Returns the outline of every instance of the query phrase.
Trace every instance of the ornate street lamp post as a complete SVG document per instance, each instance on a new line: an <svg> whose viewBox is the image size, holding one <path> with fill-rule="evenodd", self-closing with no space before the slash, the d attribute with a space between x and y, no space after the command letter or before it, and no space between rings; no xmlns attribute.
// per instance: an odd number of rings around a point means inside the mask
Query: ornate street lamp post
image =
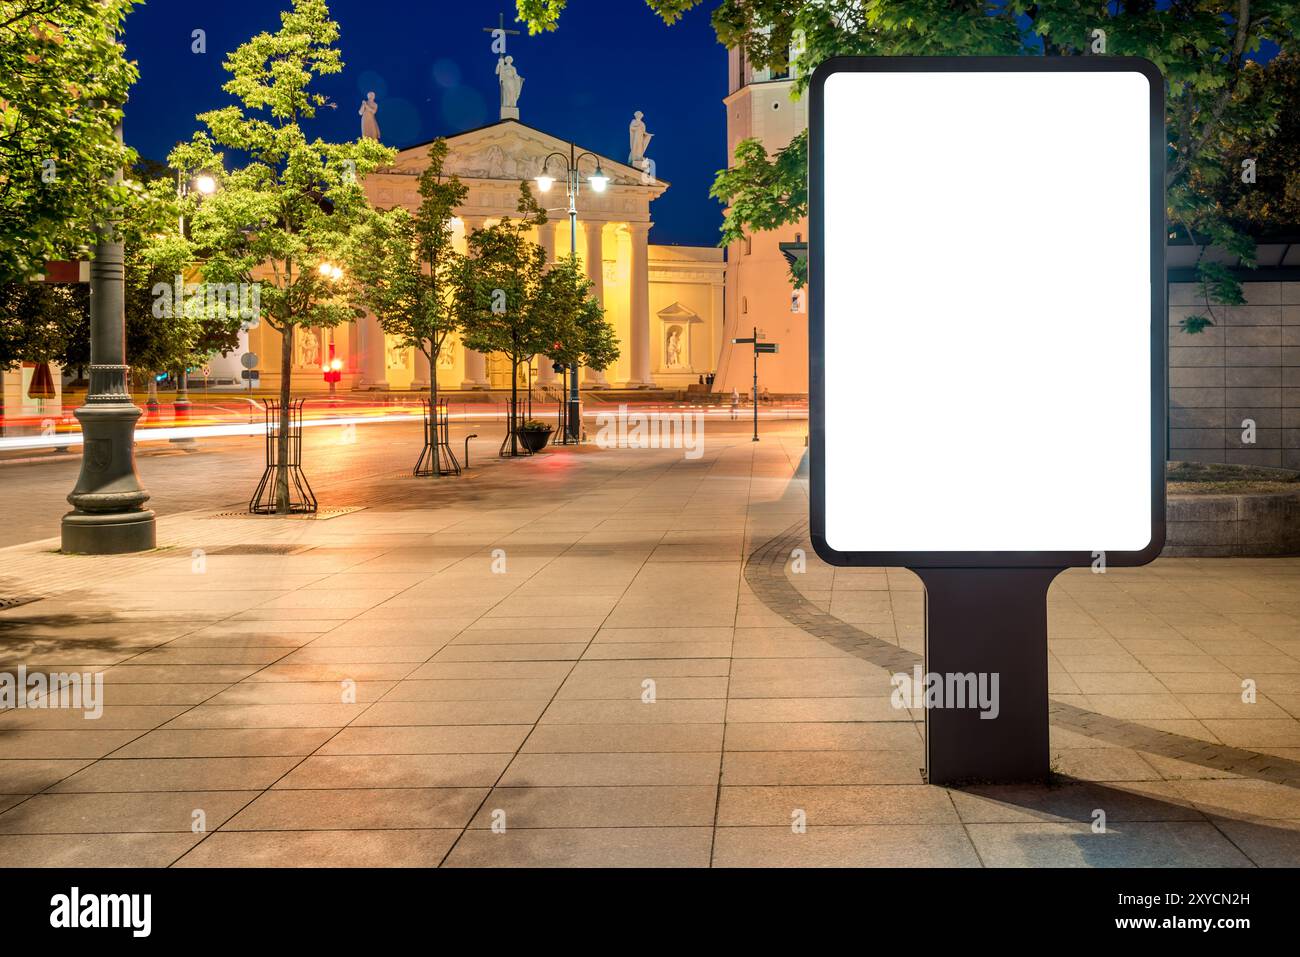
<svg viewBox="0 0 1300 957"><path fill-rule="evenodd" d="M90 270L90 351L89 384L85 405L75 411L84 439L81 469L76 485L67 498L74 510L62 518L62 552L86 554L114 554L141 551L156 547L155 513L143 507L150 496L141 484L134 461L134 429L141 412L129 395L125 348L124 249L116 227L114 210L96 228L96 244ZM113 172L113 183L121 183L122 170ZM119 143L123 139L120 121L115 132Z"/></svg>
<svg viewBox="0 0 1300 957"><path fill-rule="evenodd" d="M570 255L576 257L577 201L580 190L579 162L586 157L592 157L596 163L595 171L587 178L591 188L598 193L603 193L609 182L601 167L599 157L590 151L575 155L575 146L571 143L568 155L555 151L545 158L541 171L536 180L540 192L547 193L554 183L554 178L546 173L550 160L557 157L564 165L570 225ZM581 434L578 366L575 361L569 368L569 389L567 427L569 438L573 441L579 441Z"/></svg>

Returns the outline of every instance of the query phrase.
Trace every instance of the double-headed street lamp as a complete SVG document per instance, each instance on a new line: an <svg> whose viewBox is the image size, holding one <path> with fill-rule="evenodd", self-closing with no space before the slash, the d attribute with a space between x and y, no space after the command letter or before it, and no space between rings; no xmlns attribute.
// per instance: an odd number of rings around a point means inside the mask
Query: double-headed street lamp
<svg viewBox="0 0 1300 957"><path fill-rule="evenodd" d="M569 153L553 152L546 157L536 181L539 191L546 194L554 184L555 178L547 173L550 161L556 157L563 164L568 202L568 214L570 222L570 255L576 258L577 203L580 187L579 163L586 157L591 157L596 163L595 171L587 178L593 191L603 194L610 180L604 173L597 155L589 151L575 155L575 146L571 143ZM568 403L568 431L570 439L577 441L581 434L578 366L575 360L569 367L570 383Z"/></svg>

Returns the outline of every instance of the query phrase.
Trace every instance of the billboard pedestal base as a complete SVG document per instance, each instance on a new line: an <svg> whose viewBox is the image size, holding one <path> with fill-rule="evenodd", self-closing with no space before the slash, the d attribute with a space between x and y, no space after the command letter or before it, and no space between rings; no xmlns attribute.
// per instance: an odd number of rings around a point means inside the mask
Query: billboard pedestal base
<svg viewBox="0 0 1300 957"><path fill-rule="evenodd" d="M918 690L926 709L926 751L927 781L936 785L1046 781L1049 775L1047 615L1046 598L1050 583L1064 568L913 568L926 587L925 673Z"/></svg>

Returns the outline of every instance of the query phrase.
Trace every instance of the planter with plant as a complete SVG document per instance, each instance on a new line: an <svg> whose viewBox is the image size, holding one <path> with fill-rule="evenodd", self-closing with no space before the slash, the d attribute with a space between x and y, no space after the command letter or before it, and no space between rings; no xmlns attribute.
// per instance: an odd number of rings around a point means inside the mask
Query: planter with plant
<svg viewBox="0 0 1300 957"><path fill-rule="evenodd" d="M552 426L544 422L534 419L527 419L519 422L516 428L516 433L519 441L529 453L535 453L545 447L553 431Z"/></svg>

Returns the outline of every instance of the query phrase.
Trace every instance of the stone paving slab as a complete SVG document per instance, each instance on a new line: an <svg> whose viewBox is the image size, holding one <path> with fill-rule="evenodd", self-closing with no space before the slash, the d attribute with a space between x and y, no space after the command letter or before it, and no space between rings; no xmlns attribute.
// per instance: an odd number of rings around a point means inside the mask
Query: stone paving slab
<svg viewBox="0 0 1300 957"><path fill-rule="evenodd" d="M807 542L803 429L776 426L756 445L742 432L711 434L699 461L672 450L555 450L526 461L485 461L461 479L360 481L330 505L366 507L325 520L213 518L212 509L163 517L159 550L139 556L62 557L48 540L0 550L6 584L45 598L0 613L0 667L103 673L103 717L61 708L0 712L0 865L243 866L1296 866L1300 859L1300 559L1161 559L1147 568L1066 572L1048 595L1054 787L938 789L923 781L923 713L891 706L889 677L921 661L924 597L916 577L902 569L834 569L817 562ZM284 546L285 554L247 554L246 545ZM806 571L792 569L794 549L804 549Z"/></svg>

